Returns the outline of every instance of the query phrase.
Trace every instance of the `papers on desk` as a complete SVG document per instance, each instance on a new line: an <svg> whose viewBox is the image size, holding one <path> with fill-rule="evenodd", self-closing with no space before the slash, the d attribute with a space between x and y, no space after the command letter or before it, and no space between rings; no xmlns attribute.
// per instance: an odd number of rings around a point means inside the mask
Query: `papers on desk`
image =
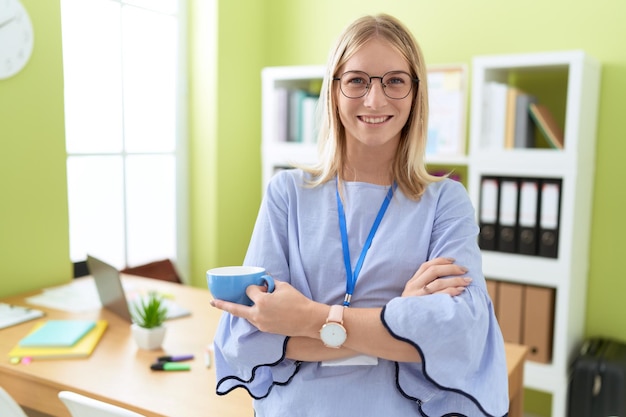
<svg viewBox="0 0 626 417"><path fill-rule="evenodd" d="M21 306L12 305L4 303L0 303L0 329L1 329L31 320L44 316L44 312L39 310L29 308Z"/></svg>
<svg viewBox="0 0 626 417"><path fill-rule="evenodd" d="M68 284L44 289L40 294L26 298L25 301L31 304L63 311L75 313L96 310L102 308L94 282L84 280L75 280Z"/></svg>
<svg viewBox="0 0 626 417"><path fill-rule="evenodd" d="M89 311L98 310L102 308L95 283L89 280L80 280L75 280L68 284L44 289L40 294L26 298L26 302L35 305L73 313L79 313ZM191 314L190 310L172 300L167 294L161 294L163 297L163 301L167 309L167 320L187 316ZM139 288L135 285L123 282L122 284L129 303L133 303L149 293L150 289Z"/></svg>

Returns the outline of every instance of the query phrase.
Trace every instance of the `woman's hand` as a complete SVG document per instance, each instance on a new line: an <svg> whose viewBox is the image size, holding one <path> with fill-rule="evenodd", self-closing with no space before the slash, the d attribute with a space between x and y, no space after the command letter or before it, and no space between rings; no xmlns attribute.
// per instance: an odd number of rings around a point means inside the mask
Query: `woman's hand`
<svg viewBox="0 0 626 417"><path fill-rule="evenodd" d="M269 294L266 287L253 285L249 286L246 291L247 296L254 302L253 306L248 306L216 299L210 302L212 306L247 320L261 331L289 336L310 336L318 331L321 326L319 321L328 315L328 306L310 300L288 283L275 280L275 290ZM318 316L320 320L312 320Z"/></svg>
<svg viewBox="0 0 626 417"><path fill-rule="evenodd" d="M403 297L428 295L436 293L447 294L453 296L461 294L472 281L470 277L453 277L442 279L438 278L445 277L462 275L468 272L467 268L454 264L454 259L448 258L436 258L423 263L413 277L408 281L402 294Z"/></svg>

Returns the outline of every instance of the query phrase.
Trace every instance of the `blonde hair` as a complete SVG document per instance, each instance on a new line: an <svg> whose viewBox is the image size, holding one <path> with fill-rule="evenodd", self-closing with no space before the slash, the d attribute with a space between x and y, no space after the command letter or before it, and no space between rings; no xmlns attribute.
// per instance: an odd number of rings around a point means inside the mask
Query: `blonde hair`
<svg viewBox="0 0 626 417"><path fill-rule="evenodd" d="M301 168L313 175L309 185L315 186L320 185L334 178L344 166L346 142L345 130L339 119L337 107L336 90L333 86L333 78L337 76L336 72L364 45L372 38L383 39L402 55L409 65L412 76L419 78L419 83L412 91L413 104L408 120L401 133L401 137L392 168L393 177L402 191L407 197L418 200L424 192L427 184L441 178L428 174L424 162L426 143L428 115L427 72L421 49L408 29L397 19L384 13L373 16L365 16L356 20L346 28L338 38L329 56L320 96L319 112L320 125L318 137L319 163L313 166Z"/></svg>

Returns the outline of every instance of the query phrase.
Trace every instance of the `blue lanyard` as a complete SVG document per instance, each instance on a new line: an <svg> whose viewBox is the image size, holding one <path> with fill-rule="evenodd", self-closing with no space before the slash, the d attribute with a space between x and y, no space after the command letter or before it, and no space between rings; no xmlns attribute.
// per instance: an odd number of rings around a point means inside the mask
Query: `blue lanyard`
<svg viewBox="0 0 626 417"><path fill-rule="evenodd" d="M381 206L364 245L354 271L352 271L345 214L338 187L338 181L336 178L336 198L337 202L339 223L342 241L342 245L345 267L347 276L346 281L346 293L343 304L344 306L349 307L356 282L366 255L371 245L375 234L393 196L394 191L397 187L395 181L389 189L387 194Z"/></svg>

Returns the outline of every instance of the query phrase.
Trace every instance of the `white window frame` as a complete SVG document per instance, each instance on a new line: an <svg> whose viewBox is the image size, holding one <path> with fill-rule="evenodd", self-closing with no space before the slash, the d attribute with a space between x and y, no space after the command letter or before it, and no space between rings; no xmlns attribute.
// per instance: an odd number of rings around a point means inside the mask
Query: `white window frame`
<svg viewBox="0 0 626 417"><path fill-rule="evenodd" d="M127 153L124 147L119 153L103 152L67 152L68 161L73 157L79 156L84 157L95 156L116 155L121 157L123 162L121 172L125 190L128 179L126 177L126 161L129 156L148 155L173 155L175 163L175 194L176 198L175 209L175 252L172 256L180 276L185 283L189 274L189 254L188 197L188 175L187 138L188 134L187 123L187 58L187 7L186 0L176 0L178 9L175 15L178 22L178 49L176 85L176 130L175 149L171 152L137 152ZM122 197L123 205L124 227L124 258L122 262L111 262L119 268L137 266L130 263L128 249L129 249L126 198L126 191ZM151 1L158 4L159 0L107 0L118 4L122 6L137 7L151 6ZM87 250L73 248L71 258L72 263L84 260ZM72 211L70 210L70 224L72 221ZM69 245L72 249L72 240ZM124 64L122 55L122 66Z"/></svg>

